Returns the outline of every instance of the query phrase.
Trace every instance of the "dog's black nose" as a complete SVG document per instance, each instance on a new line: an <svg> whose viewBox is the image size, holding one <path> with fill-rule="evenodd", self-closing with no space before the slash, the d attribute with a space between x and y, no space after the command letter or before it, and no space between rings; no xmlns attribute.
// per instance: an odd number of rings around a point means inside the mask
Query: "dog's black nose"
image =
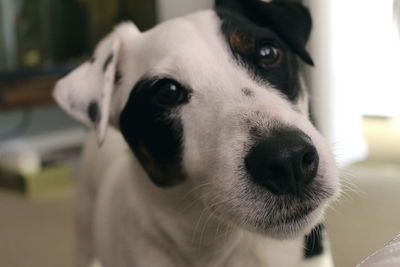
<svg viewBox="0 0 400 267"><path fill-rule="evenodd" d="M274 131L266 137L259 141L249 152L245 159L245 165L247 170L254 181L258 184L266 187L268 190L277 195L290 194L297 194L301 193L305 185L312 181L316 175L318 167L319 159L318 153L309 136L296 129L280 129Z"/></svg>

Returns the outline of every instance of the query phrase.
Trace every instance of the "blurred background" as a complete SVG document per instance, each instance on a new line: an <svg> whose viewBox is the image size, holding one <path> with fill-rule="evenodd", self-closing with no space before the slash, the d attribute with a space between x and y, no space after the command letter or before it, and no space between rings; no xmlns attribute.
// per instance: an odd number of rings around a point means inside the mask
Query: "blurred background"
<svg viewBox="0 0 400 267"><path fill-rule="evenodd" d="M119 22L130 19L142 30L147 30L157 23L192 11L212 7L213 0L0 0L0 266L25 267L72 266L74 244L72 202L74 175L79 167L79 153L86 129L71 119L55 106L51 93L55 81L89 57L96 43ZM312 116L319 128L329 140L340 168L344 193L328 213L326 222L336 267L351 267L381 247L396 234L400 232L400 143L400 26L400 0L325 0L305 0L301 1L310 8L315 22L309 48L316 64L314 68L305 67L307 82L312 91Z"/></svg>

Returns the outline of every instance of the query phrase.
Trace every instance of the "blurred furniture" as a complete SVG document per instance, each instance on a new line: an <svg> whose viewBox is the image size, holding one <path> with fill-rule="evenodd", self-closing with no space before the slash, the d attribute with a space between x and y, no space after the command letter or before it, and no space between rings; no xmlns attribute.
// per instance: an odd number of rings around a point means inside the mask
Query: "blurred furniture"
<svg viewBox="0 0 400 267"><path fill-rule="evenodd" d="M55 81L89 57L96 43L106 34L111 31L115 24L121 21L131 19L142 31L152 27L156 22L155 0L65 0L61 1L45 0L0 0L0 110L22 107L23 108L53 103L51 93Z"/></svg>
<svg viewBox="0 0 400 267"><path fill-rule="evenodd" d="M17 108L27 108L54 103L51 93L55 83L67 70L58 73L54 72L50 73L39 73L35 75L30 72L24 72L5 74L0 74L0 110L3 110Z"/></svg>
<svg viewBox="0 0 400 267"><path fill-rule="evenodd" d="M328 211L327 225L335 266L340 267L353 267L375 251L381 248L395 236L400 233L400 211L399 207L400 199L400 166L392 164L365 162L354 165L348 168L344 171L344 192L340 200Z"/></svg>
<svg viewBox="0 0 400 267"><path fill-rule="evenodd" d="M9 267L69 267L74 266L74 244L72 191L69 190L44 197L33 199L27 198L21 195L6 191L0 190L0 209L1 213L0 226L0 266Z"/></svg>
<svg viewBox="0 0 400 267"><path fill-rule="evenodd" d="M353 267L375 251L380 249L396 235L400 233L400 118L365 118L364 123L364 133L369 143L369 157L364 161L346 168L342 172L343 194L329 211L326 219L335 267Z"/></svg>

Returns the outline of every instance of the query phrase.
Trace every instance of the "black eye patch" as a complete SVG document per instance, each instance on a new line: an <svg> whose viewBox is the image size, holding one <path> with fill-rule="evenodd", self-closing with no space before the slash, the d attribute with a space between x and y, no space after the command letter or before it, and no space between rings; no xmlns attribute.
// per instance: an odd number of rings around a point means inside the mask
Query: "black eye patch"
<svg viewBox="0 0 400 267"><path fill-rule="evenodd" d="M236 60L245 65L255 78L260 79L266 83L270 84L285 95L292 101L296 100L300 89L298 77L299 65L295 55L291 50L275 33L268 29L257 26L244 18L226 11L217 11L218 14L222 21L221 30L230 49Z"/></svg>
<svg viewBox="0 0 400 267"><path fill-rule="evenodd" d="M309 39L312 26L312 20L311 15L308 9L300 3L296 3L289 1L273 1L251 0L215 0L215 6L219 15L225 12L240 16L255 25L259 27L270 29L275 33L306 63L313 66L313 61L305 47L308 40Z"/></svg>
<svg viewBox="0 0 400 267"><path fill-rule="evenodd" d="M181 166L182 150L183 126L178 116L170 116L174 113L178 113L180 106L185 104L189 101L190 91L172 79L148 78L140 81L135 85L121 114L120 119L120 129L122 134L130 147L146 171L153 182L159 186L165 187L177 184L184 180L184 174ZM161 99L162 103L157 102ZM167 91L171 89L172 93Z"/></svg>

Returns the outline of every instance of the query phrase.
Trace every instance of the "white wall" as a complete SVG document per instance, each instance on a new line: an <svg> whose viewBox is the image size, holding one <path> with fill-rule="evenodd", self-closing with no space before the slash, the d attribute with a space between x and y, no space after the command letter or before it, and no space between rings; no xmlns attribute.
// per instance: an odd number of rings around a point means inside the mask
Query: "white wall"
<svg viewBox="0 0 400 267"><path fill-rule="evenodd" d="M362 120L363 104L366 98L366 90L365 86L368 82L368 75L362 71L370 61L360 59L360 48L365 52L374 48L365 43L365 39L361 39L360 18L365 11L362 4L367 0L354 0L350 1L340 0L334 0L320 1L308 0L304 3L309 6L312 13L314 25L310 42L310 50L315 62L315 67L309 69L311 79L312 101L315 108L314 113L318 126L328 139L335 154L339 166L344 166L364 158L367 152L367 148L362 132Z"/></svg>

